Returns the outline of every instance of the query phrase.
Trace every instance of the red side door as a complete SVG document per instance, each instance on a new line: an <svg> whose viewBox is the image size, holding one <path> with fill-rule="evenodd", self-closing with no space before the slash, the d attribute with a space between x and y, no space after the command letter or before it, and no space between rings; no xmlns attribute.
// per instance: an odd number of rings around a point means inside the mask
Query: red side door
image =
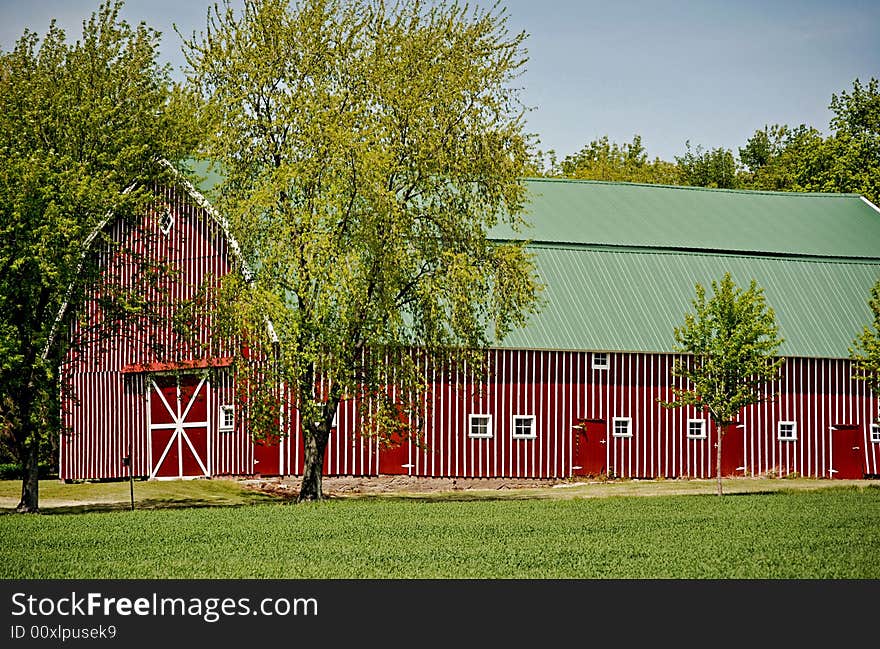
<svg viewBox="0 0 880 649"><path fill-rule="evenodd" d="M280 435L270 435L264 439L258 440L254 440L254 473L263 476L274 476L281 475L281 462L282 448Z"/></svg>
<svg viewBox="0 0 880 649"><path fill-rule="evenodd" d="M745 455L745 428L740 424L735 423L727 426L722 440L721 457L721 470L722 476L743 476L747 465ZM714 432L715 427L712 426ZM717 434L713 432L713 436Z"/></svg>
<svg viewBox="0 0 880 649"><path fill-rule="evenodd" d="M209 477L208 462L208 410L209 388L206 378L193 375L161 375L152 377L147 381L150 388L150 424L151 478Z"/></svg>
<svg viewBox="0 0 880 649"><path fill-rule="evenodd" d="M390 475L408 474L410 469L409 452L410 443L408 437L404 435L392 435L388 440L380 440L379 445L379 456L378 460L379 470L379 474Z"/></svg>
<svg viewBox="0 0 880 649"><path fill-rule="evenodd" d="M573 476L596 476L607 473L606 459L607 455L606 450L607 446L606 433L607 429L604 420L581 419L573 428L574 438L573 442L572 471Z"/></svg>
<svg viewBox="0 0 880 649"><path fill-rule="evenodd" d="M865 477L864 455L862 447L863 443L863 437L861 427L856 424L837 424L831 427L831 459L830 478L845 479L860 479Z"/></svg>
<svg viewBox="0 0 880 649"><path fill-rule="evenodd" d="M258 439L252 438L254 457L253 471L255 475L264 476L275 476L282 475L283 460L282 455L283 451L280 414L273 420L274 432L270 432Z"/></svg>

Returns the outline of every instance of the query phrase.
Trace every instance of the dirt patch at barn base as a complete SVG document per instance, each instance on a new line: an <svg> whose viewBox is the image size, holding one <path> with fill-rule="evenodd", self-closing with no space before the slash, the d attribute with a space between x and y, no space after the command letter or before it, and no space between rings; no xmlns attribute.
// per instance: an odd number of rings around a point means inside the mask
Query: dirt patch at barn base
<svg viewBox="0 0 880 649"><path fill-rule="evenodd" d="M489 478L435 478L397 475L365 477L328 476L323 478L323 490L326 497L334 497L404 493L417 494L429 494L479 490L483 491L545 488L568 482L564 480L546 479ZM298 495L301 478L264 478L250 479L242 481L245 486L283 498L294 499Z"/></svg>

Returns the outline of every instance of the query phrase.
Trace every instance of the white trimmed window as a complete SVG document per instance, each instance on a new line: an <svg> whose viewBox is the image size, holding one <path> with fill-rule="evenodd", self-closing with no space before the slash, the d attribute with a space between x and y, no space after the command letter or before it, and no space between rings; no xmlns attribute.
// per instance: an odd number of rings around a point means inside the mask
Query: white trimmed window
<svg viewBox="0 0 880 649"><path fill-rule="evenodd" d="M603 352L601 353L592 353L592 365L594 370L607 370L609 366L608 354Z"/></svg>
<svg viewBox="0 0 880 649"><path fill-rule="evenodd" d="M219 432L232 432L235 426L234 407L233 405L221 405L219 411Z"/></svg>
<svg viewBox="0 0 880 649"><path fill-rule="evenodd" d="M688 419L687 437L691 439L704 439L707 437L706 428L706 419Z"/></svg>
<svg viewBox="0 0 880 649"><path fill-rule="evenodd" d="M614 417L612 423L613 428L611 434L615 437L632 437L632 421L630 417Z"/></svg>
<svg viewBox="0 0 880 649"><path fill-rule="evenodd" d="M159 218L159 226L162 233L167 235L170 231L173 226L174 222L174 217L170 210L166 208L162 213Z"/></svg>
<svg viewBox="0 0 880 649"><path fill-rule="evenodd" d="M469 417L469 437L476 438L490 438L493 436L492 425L492 416L484 414L471 414Z"/></svg>
<svg viewBox="0 0 880 649"><path fill-rule="evenodd" d="M875 423L871 424L870 437L872 443L880 443L880 424Z"/></svg>
<svg viewBox="0 0 880 649"><path fill-rule="evenodd" d="M780 421L778 424L778 439L781 441L797 441L797 421Z"/></svg>
<svg viewBox="0 0 880 649"><path fill-rule="evenodd" d="M534 439L537 437L536 428L536 419L534 415L515 415L512 419L512 437L516 439Z"/></svg>

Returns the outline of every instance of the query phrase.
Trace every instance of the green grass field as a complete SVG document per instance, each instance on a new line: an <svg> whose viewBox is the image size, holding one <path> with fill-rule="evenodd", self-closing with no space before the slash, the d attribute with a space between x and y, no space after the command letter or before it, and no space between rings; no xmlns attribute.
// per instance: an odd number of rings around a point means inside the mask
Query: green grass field
<svg viewBox="0 0 880 649"><path fill-rule="evenodd" d="M689 495L476 499L378 497L335 499L322 503L299 505L260 502L266 497L244 492L234 482L206 481L194 488L205 489L201 504L213 504L213 489L228 492L224 498L235 507L162 508L32 516L0 515L0 578L571 578L663 578L880 579L880 489L875 485L739 494L719 498L709 495ZM175 483L174 489L192 489L196 483ZM59 506L58 511L76 512L76 504Z"/></svg>
<svg viewBox="0 0 880 649"><path fill-rule="evenodd" d="M137 509L144 509L248 505L253 504L275 502L274 498L254 490L245 489L237 482L230 480L193 480L189 481L135 481L134 488ZM41 512L49 514L99 512L124 510L130 508L130 486L127 481L96 483L79 483L67 484L54 480L41 480L39 488ZM14 510L20 500L21 492L21 481L0 481L0 512Z"/></svg>

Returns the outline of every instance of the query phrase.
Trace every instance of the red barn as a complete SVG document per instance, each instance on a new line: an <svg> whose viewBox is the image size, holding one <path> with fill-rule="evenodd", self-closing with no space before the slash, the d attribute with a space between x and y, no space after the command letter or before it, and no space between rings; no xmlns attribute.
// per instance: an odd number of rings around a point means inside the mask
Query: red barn
<svg viewBox="0 0 880 649"><path fill-rule="evenodd" d="M786 360L774 400L747 408L724 437L722 471L728 475L792 474L830 478L856 478L880 474L879 400L853 374L847 351L857 333L872 319L866 298L880 275L880 210L858 195L775 193L580 181L530 180L530 242L545 289L543 311L486 355L490 370L480 381L463 372L453 377L439 367L424 367L430 389L423 397L421 442L388 447L358 433L355 402L342 401L326 455L326 475L407 474L421 476L557 478L601 474L620 477L713 477L715 434L705 413L691 408L664 409L658 401L672 399L673 331L690 308L696 281L707 286L728 271L740 286L755 278L776 313ZM254 444L233 404L234 377L226 369L237 350L219 347L209 363L178 337L170 307L164 317L136 327L121 327L106 340L81 344L62 367L71 395L64 399L60 459L61 479L117 478L129 475L122 458L131 454L133 475L154 478L297 474L302 472L303 456L297 411L283 412L277 444ZM144 216L145 244L134 241L136 229L111 223L111 237L143 248L170 269L162 284L170 297L187 299L208 281L230 271L236 248L221 219L193 187L166 193L155 213ZM492 235L502 240L524 236L501 228ZM212 340L209 320L199 333L205 344ZM82 323L101 316L91 305Z"/></svg>

